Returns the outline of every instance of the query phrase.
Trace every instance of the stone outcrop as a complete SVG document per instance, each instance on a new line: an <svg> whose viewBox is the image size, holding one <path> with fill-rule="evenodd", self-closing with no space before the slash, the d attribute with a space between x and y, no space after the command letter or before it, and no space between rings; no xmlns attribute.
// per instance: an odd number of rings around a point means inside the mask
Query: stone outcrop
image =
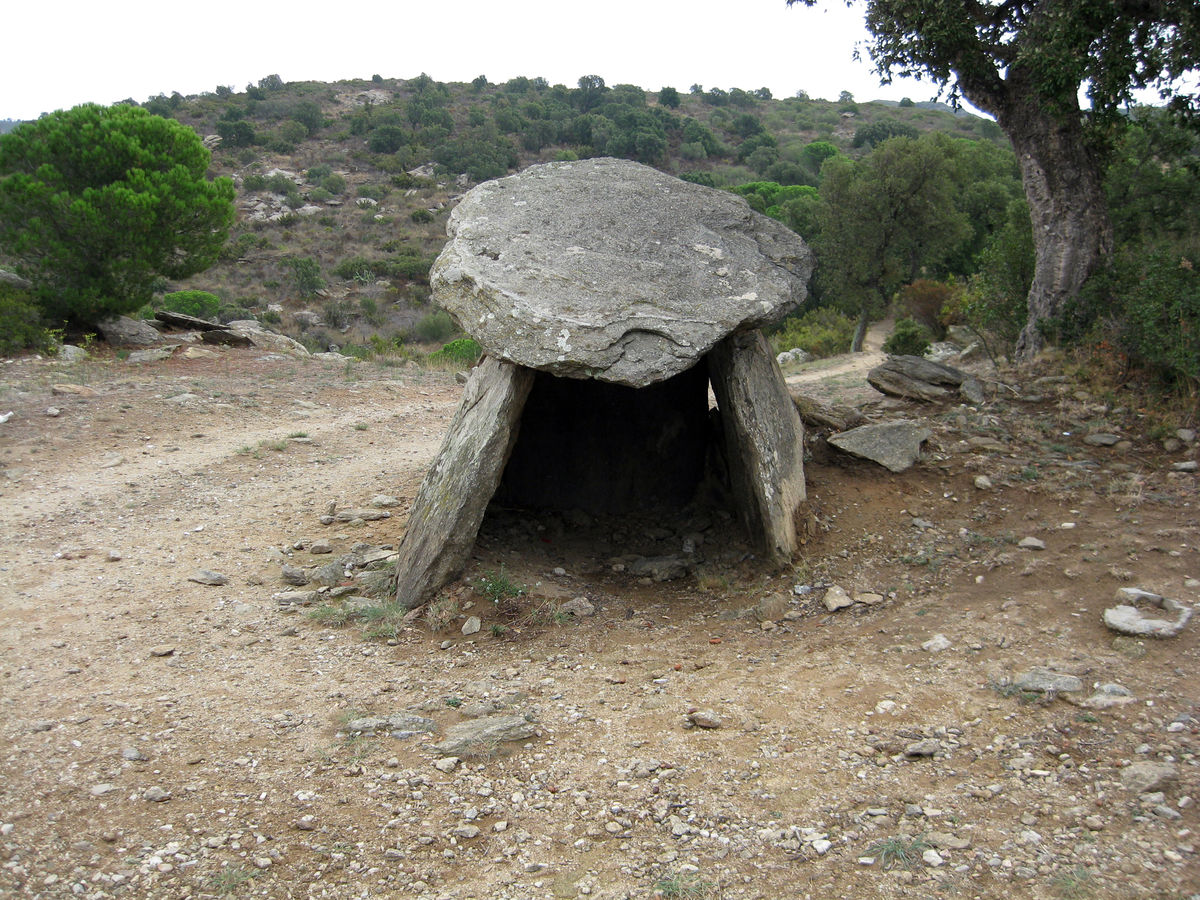
<svg viewBox="0 0 1200 900"><path fill-rule="evenodd" d="M925 402L951 399L959 394L970 403L982 403L985 398L982 387L975 378L956 368L916 356L892 356L868 373L867 380L872 387L886 395Z"/></svg>
<svg viewBox="0 0 1200 900"><path fill-rule="evenodd" d="M892 422L863 425L827 438L829 444L846 453L873 461L896 473L907 471L920 457L920 445L931 437L931 432L928 428L906 420Z"/></svg>

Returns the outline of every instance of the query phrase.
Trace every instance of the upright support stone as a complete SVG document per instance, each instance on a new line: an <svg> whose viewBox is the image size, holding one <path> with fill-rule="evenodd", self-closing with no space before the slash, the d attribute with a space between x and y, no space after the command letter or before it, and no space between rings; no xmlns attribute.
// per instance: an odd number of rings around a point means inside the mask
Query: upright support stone
<svg viewBox="0 0 1200 900"><path fill-rule="evenodd" d="M425 477L410 514L407 530L399 548L397 602L404 608L412 608L427 600L432 593L460 574L473 547L488 504L497 488L517 435L521 415L536 371L488 357L472 374L434 464Z"/></svg>
<svg viewBox="0 0 1200 900"><path fill-rule="evenodd" d="M725 437L732 490L751 539L756 542L772 564L783 565L790 561L799 544L795 517L806 497L803 467L803 427L767 341L759 330L731 335L716 345L709 355L710 377L720 410Z"/></svg>

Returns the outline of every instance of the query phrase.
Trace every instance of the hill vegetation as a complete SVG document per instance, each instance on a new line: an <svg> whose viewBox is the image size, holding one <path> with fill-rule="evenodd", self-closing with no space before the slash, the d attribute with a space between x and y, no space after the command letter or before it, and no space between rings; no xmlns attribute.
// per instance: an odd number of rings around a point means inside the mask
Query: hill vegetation
<svg viewBox="0 0 1200 900"><path fill-rule="evenodd" d="M540 162L605 155L634 159L691 181L739 192L751 206L788 224L814 245L819 260L810 305L827 332L831 314L853 317L848 334L896 302L901 288L920 280L936 288L905 292L902 311L934 339L952 322L974 326L997 354L1005 352L1020 331L1032 267L1030 225L1015 157L996 123L936 104L858 102L846 92L833 102L802 95L776 100L767 89L610 86L597 76L583 76L573 88L523 76L498 85L481 76L470 83L440 83L423 74L415 78L287 83L272 74L238 92L227 85L200 96L158 95L138 105L193 128L213 151L211 174L233 179L240 214L216 263L201 275L158 284L159 291L204 290L218 297L221 319L259 317L311 346L366 354L415 341L441 343L454 336L454 324L430 303L427 272L444 242L447 211L470 185ZM1195 218L1196 141L1149 116L1132 121L1114 190L1150 206L1152 193L1168 205L1174 220L1144 216L1126 224L1125 242L1173 229L1163 259L1192 252ZM1053 327L1070 338L1113 338L1103 299L1094 296ZM1196 305L1194 284L1172 269L1164 282L1175 299L1139 317L1150 333ZM1153 363L1155 341L1143 337L1121 344L1131 360ZM1170 363L1158 373L1172 382L1195 385L1200 372ZM781 329L780 350L808 331L803 320ZM1171 358L1187 359L1197 337L1192 334ZM1128 270L1115 279L1143 278L1145 272ZM1155 158L1158 170L1138 164Z"/></svg>

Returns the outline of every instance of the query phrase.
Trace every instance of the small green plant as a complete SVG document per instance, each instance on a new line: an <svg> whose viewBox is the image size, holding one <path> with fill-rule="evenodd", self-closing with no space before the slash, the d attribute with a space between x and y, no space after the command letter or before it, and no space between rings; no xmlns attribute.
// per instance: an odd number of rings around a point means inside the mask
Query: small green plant
<svg viewBox="0 0 1200 900"><path fill-rule="evenodd" d="M307 432L301 431L296 431L288 434L287 437L289 439L301 439L306 438L309 436Z"/></svg>
<svg viewBox="0 0 1200 900"><path fill-rule="evenodd" d="M905 868L913 868L920 859L924 850L930 847L920 836L912 838L898 836L874 843L865 851L865 855L877 858L883 869L889 870L897 866Z"/></svg>
<svg viewBox="0 0 1200 900"><path fill-rule="evenodd" d="M1065 900L1082 900L1091 894L1095 886L1091 873L1086 867L1078 866L1070 871L1059 874L1053 881L1051 886L1056 896Z"/></svg>
<svg viewBox="0 0 1200 900"><path fill-rule="evenodd" d="M885 341L882 348L885 353L893 355L923 356L930 348L930 333L925 327L911 318L904 318L897 322L892 333Z"/></svg>
<svg viewBox="0 0 1200 900"><path fill-rule="evenodd" d="M518 599L527 593L527 588L523 585L518 585L507 575L502 567L499 572L487 572L478 580L477 589L494 604L498 606L504 603Z"/></svg>
<svg viewBox="0 0 1200 900"><path fill-rule="evenodd" d="M490 633L495 637L500 637L507 633L507 629L504 625L497 623L490 625Z"/></svg>
<svg viewBox="0 0 1200 900"><path fill-rule="evenodd" d="M211 878L212 888L221 896L225 896L234 892L242 885L250 881L255 877L255 873L238 866L226 866Z"/></svg>
<svg viewBox="0 0 1200 900"><path fill-rule="evenodd" d="M458 709L463 705L463 700L459 697L454 696L446 698L445 702L446 706L451 708Z"/></svg>
<svg viewBox="0 0 1200 900"><path fill-rule="evenodd" d="M428 224L434 220L434 214L427 209L422 208L418 208L410 214L411 221L416 224Z"/></svg>
<svg viewBox="0 0 1200 900"><path fill-rule="evenodd" d="M369 425L364 422L358 422L354 424L354 429L358 431L365 431L369 429Z"/></svg>
<svg viewBox="0 0 1200 900"><path fill-rule="evenodd" d="M424 612L424 617L426 624L432 632L440 632L448 629L455 620L458 614L458 606L454 598L446 596L439 596L429 603Z"/></svg>
<svg viewBox="0 0 1200 900"><path fill-rule="evenodd" d="M654 884L654 896L664 898L664 900L704 900L713 896L716 889L716 885L702 878L698 873L692 872L671 874L660 879Z"/></svg>
<svg viewBox="0 0 1200 900"><path fill-rule="evenodd" d="M351 621L352 615L350 610L343 606L330 604L323 604L313 608L307 613L308 618L317 624L325 627L340 628L345 626Z"/></svg>

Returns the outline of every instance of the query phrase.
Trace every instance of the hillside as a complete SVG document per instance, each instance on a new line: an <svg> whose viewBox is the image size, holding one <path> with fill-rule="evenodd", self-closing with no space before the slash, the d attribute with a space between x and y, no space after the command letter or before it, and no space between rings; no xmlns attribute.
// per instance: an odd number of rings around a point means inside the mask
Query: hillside
<svg viewBox="0 0 1200 900"><path fill-rule="evenodd" d="M417 78L285 83L271 75L240 93L225 87L200 97L158 96L142 105L193 127L213 147L213 172L236 180L240 213L224 259L214 268L174 288L211 290L224 300L223 319L257 315L304 340L312 349L366 344L370 337L441 340L451 328L428 304L427 270L443 243L447 210L469 185L542 161L599 155L628 156L680 176L725 188L763 179L785 184L816 184L820 163L832 148L853 155L864 154L881 135L939 130L957 137L1002 142L1000 130L989 120L916 105L771 98L766 90L647 91L631 85L606 86L599 78L584 78L576 89L521 77L505 84L441 84L423 75Z"/></svg>

